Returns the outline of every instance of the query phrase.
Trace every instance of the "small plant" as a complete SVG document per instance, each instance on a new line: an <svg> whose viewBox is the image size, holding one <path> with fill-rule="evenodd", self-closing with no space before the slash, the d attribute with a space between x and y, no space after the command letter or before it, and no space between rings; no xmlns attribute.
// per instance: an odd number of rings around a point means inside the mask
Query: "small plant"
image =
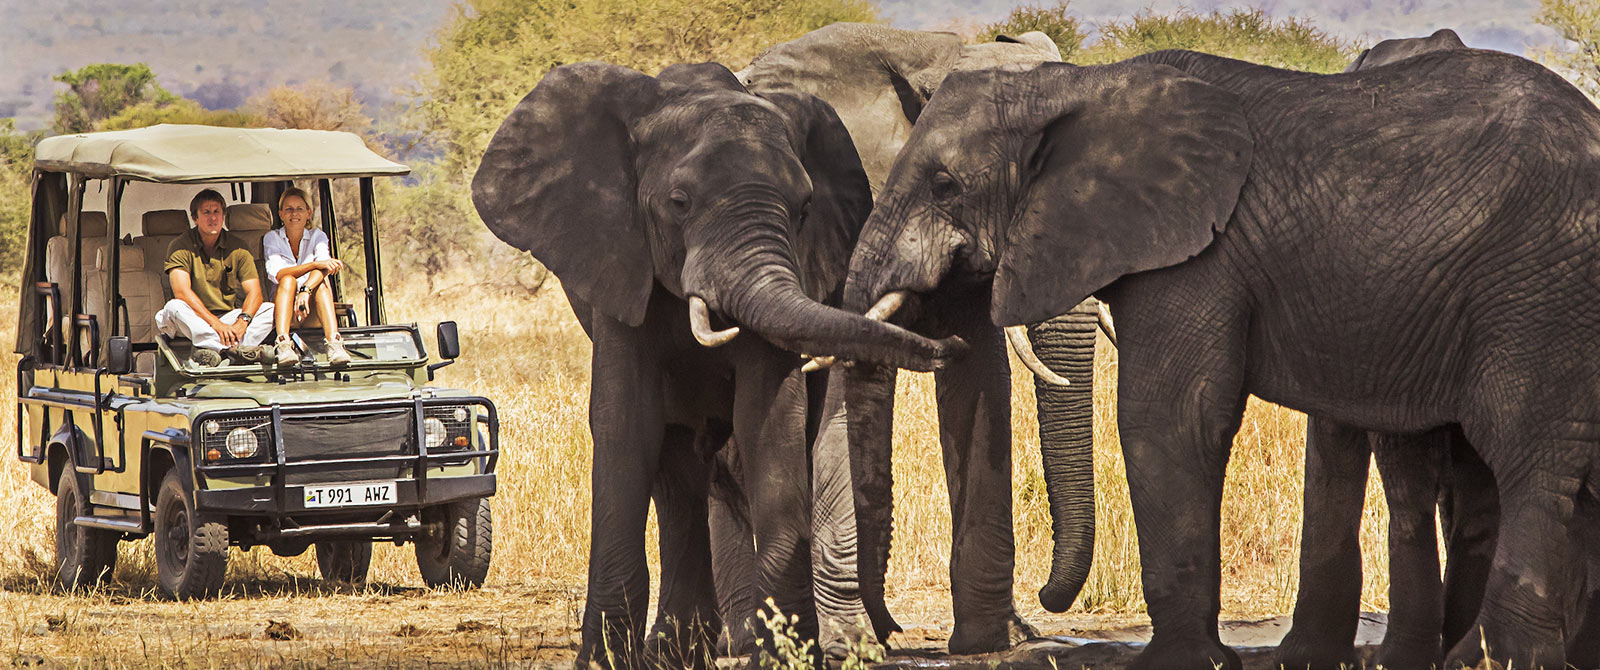
<svg viewBox="0 0 1600 670"><path fill-rule="evenodd" d="M799 620L798 615L784 615L771 598L765 600L766 607L757 611L757 616L771 636L770 643L761 655L760 666L768 670L809 670L814 652L814 641L801 639L795 628Z"/></svg>
<svg viewBox="0 0 1600 670"><path fill-rule="evenodd" d="M885 659L885 649L878 641L866 621L863 618L857 621L856 628L860 633L849 641L846 657L841 665L841 670L867 670L871 664L881 662Z"/></svg>

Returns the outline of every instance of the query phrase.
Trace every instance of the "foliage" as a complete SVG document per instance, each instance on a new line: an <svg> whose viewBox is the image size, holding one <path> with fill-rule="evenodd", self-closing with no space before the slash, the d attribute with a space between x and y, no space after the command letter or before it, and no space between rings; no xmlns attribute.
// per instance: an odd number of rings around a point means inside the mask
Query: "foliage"
<svg viewBox="0 0 1600 670"><path fill-rule="evenodd" d="M69 86L69 90L56 94L54 132L61 134L85 132L97 129L99 123L116 115L125 109L142 103L171 104L178 98L157 84L154 72L144 63L131 64L99 63L57 75L54 79Z"/></svg>
<svg viewBox="0 0 1600 670"><path fill-rule="evenodd" d="M296 86L277 86L250 100L246 108L261 117L267 127L346 131L360 135L372 145L373 120L367 115L355 91L348 87L340 87L326 81L318 81Z"/></svg>
<svg viewBox="0 0 1600 670"><path fill-rule="evenodd" d="M15 280L26 244L27 226L31 209L29 188L35 146L43 132L19 133L12 119L0 119L0 280L9 283Z"/></svg>
<svg viewBox="0 0 1600 670"><path fill-rule="evenodd" d="M197 124L230 127L261 127L267 125L260 117L243 111L233 110L207 110L193 100L179 98L169 103L148 101L127 107L115 115L96 124L95 130L117 130L138 128L161 124Z"/></svg>
<svg viewBox="0 0 1600 670"><path fill-rule="evenodd" d="M1116 62L1143 53L1168 49L1194 50L1275 67L1316 72L1340 72L1360 51L1360 45L1341 40L1296 17L1274 21L1261 9L1217 11L1203 15L1181 10L1169 15L1158 15L1146 9L1129 20L1108 22L1100 27L1098 42L1080 51L1074 62L1089 64Z"/></svg>
<svg viewBox="0 0 1600 670"><path fill-rule="evenodd" d="M1540 0L1540 10L1534 17L1538 23L1556 30L1571 45L1532 51L1535 59L1565 76L1594 100L1600 103L1600 0Z"/></svg>
<svg viewBox="0 0 1600 670"><path fill-rule="evenodd" d="M814 642L801 637L796 629L799 619L798 615L785 615L776 605L772 598L766 598L764 607L758 608L756 614L762 625L769 632L772 646L766 653L761 653L759 667L763 670L799 670L812 667L811 660Z"/></svg>
<svg viewBox="0 0 1600 670"><path fill-rule="evenodd" d="M1031 31L1043 32L1055 42L1064 60L1072 60L1081 48L1086 35L1078 19L1067 14L1069 2L1063 0L1052 7L1025 5L1014 8L1006 18L999 22L980 27L976 42L990 42L1000 35L1016 36Z"/></svg>
<svg viewBox="0 0 1600 670"><path fill-rule="evenodd" d="M442 149L447 169L465 176L473 171L491 135L513 107L549 69L569 62L602 61L653 73L673 63L715 61L739 69L763 49L836 21L877 21L875 11L867 0L584 0L463 0L455 16L437 33L437 46L425 51L432 68L421 80L412 122Z"/></svg>

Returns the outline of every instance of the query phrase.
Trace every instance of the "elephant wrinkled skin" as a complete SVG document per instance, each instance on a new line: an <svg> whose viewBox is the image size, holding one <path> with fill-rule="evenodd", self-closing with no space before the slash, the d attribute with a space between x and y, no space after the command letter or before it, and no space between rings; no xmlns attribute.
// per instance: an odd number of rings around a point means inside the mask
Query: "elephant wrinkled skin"
<svg viewBox="0 0 1600 670"><path fill-rule="evenodd" d="M1502 528L1476 621L1447 657L1452 666L1490 657L1522 667L1561 667L1565 659L1567 571L1575 556L1568 526L1600 449L1600 279L1600 131L1600 111L1560 76L1517 56L1475 50L1428 53L1390 66L1331 76L1291 72L1190 52L1160 52L1101 67L1042 66L950 74L920 116L860 236L845 291L844 309L855 312L893 291L907 290L934 304L957 293L988 292L994 326L1034 323L1064 313L1092 293L1115 310L1120 341L1119 420L1153 636L1135 668L1238 667L1238 657L1218 640L1220 502L1229 449L1249 394L1352 428L1389 434L1416 433L1456 424L1488 465L1498 487ZM873 390L873 368L896 362L844 355L857 361L844 383ZM965 334L973 355L947 364L971 373L969 360L990 351L989 339ZM885 402L880 394L846 391L846 402Z"/></svg>

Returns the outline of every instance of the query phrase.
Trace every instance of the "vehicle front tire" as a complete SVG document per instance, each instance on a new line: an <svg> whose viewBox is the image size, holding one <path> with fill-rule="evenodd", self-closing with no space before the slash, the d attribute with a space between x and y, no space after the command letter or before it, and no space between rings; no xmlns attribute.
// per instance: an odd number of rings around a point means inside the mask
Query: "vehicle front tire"
<svg viewBox="0 0 1600 670"><path fill-rule="evenodd" d="M424 530L414 541L417 562L424 582L429 586L480 587L488 574L492 550L492 523L490 502L487 497L450 503L423 509L420 515Z"/></svg>
<svg viewBox="0 0 1600 670"><path fill-rule="evenodd" d="M58 588L69 591L82 587L92 586L109 580L114 570L120 532L77 526L73 522L76 517L90 513L87 492L81 489L76 471L69 465L63 468L58 481L56 512L56 584Z"/></svg>
<svg viewBox="0 0 1600 670"><path fill-rule="evenodd" d="M322 578L327 581L347 582L356 585L364 584L369 570L372 554L372 543L367 541L321 541L315 543L317 564Z"/></svg>
<svg viewBox="0 0 1600 670"><path fill-rule="evenodd" d="M219 593L224 582L229 541L227 526L224 519L215 515L197 512L190 497L176 471L170 471L164 478L158 493L155 517L154 541L160 587L167 597L179 600L213 597Z"/></svg>

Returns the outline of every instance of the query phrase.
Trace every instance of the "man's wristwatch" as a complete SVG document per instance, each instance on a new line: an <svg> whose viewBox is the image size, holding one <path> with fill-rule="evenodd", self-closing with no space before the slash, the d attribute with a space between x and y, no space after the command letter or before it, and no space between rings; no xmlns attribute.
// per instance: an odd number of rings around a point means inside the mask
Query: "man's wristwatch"
<svg viewBox="0 0 1600 670"><path fill-rule="evenodd" d="M242 313L238 318L248 323L253 320L253 315L246 313Z"/></svg>

